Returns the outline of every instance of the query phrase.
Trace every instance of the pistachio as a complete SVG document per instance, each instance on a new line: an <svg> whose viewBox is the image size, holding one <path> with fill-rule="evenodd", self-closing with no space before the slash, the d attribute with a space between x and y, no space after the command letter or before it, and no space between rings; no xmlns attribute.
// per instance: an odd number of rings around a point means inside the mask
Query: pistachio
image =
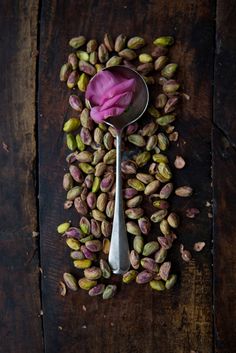
<svg viewBox="0 0 236 353"><path fill-rule="evenodd" d="M140 153L135 157L135 161L138 166L138 167L142 167L146 165L146 163L150 160L151 156L150 152L149 151L145 151L141 153Z"/></svg>
<svg viewBox="0 0 236 353"><path fill-rule="evenodd" d="M109 151L108 151L105 155L103 159L104 163L108 164L111 165L109 164L114 164L116 160L116 151L117 150L113 149Z"/></svg>
<svg viewBox="0 0 236 353"><path fill-rule="evenodd" d="M77 151L73 152L68 154L70 155L67 155L66 160L68 164L74 163L76 161L76 157Z"/></svg>
<svg viewBox="0 0 236 353"><path fill-rule="evenodd" d="M139 147L144 147L146 144L146 142L144 138L142 138L144 137L138 134L132 134L128 136L128 141L133 144Z"/></svg>
<svg viewBox="0 0 236 353"><path fill-rule="evenodd" d="M130 260L131 265L134 269L138 269L140 264L139 255L137 251L135 250L131 250L129 258Z"/></svg>
<svg viewBox="0 0 236 353"><path fill-rule="evenodd" d="M135 178L130 178L132 179L128 179L128 185L138 191L143 191L145 190L145 186L144 183L139 180Z"/></svg>
<svg viewBox="0 0 236 353"><path fill-rule="evenodd" d="M103 259L100 259L100 263L99 261L101 272L102 272L102 276L107 279L111 277L111 271L110 267L107 262Z"/></svg>
<svg viewBox="0 0 236 353"><path fill-rule="evenodd" d="M82 140L85 145L91 145L92 139L91 133L90 133L89 129L82 127L80 131L80 136Z"/></svg>
<svg viewBox="0 0 236 353"><path fill-rule="evenodd" d="M62 66L60 70L60 81L67 81L68 78L71 72L71 70L72 68L70 63L67 63L63 65Z"/></svg>
<svg viewBox="0 0 236 353"><path fill-rule="evenodd" d="M104 136L103 137L103 143L105 147L107 150L111 150L113 146L114 140L114 139L110 132L106 132Z"/></svg>
<svg viewBox="0 0 236 353"><path fill-rule="evenodd" d="M185 250L183 244L181 244L180 247L180 251L182 259L186 262L187 262L191 261L192 257L191 253L187 250Z"/></svg>
<svg viewBox="0 0 236 353"><path fill-rule="evenodd" d="M66 241L68 247L73 250L79 250L80 248L80 244L78 240L73 238L67 238Z"/></svg>
<svg viewBox="0 0 236 353"><path fill-rule="evenodd" d="M104 238L103 241L103 253L107 255L108 253L109 255L110 247L110 240L106 238Z"/></svg>
<svg viewBox="0 0 236 353"><path fill-rule="evenodd" d="M162 163L159 163L158 168L159 172L167 181L171 179L172 178L172 174L170 169L168 165L164 163L160 162Z"/></svg>
<svg viewBox="0 0 236 353"><path fill-rule="evenodd" d="M158 58L159 56L163 56L167 55L168 51L168 49L167 48L162 46L156 45L151 54L154 58Z"/></svg>
<svg viewBox="0 0 236 353"><path fill-rule="evenodd" d="M79 162L84 163L91 163L93 159L93 154L91 152L87 151L81 151L83 152L79 152L76 156L76 160Z"/></svg>
<svg viewBox="0 0 236 353"><path fill-rule="evenodd" d="M106 47L108 50L108 51L112 52L114 49L114 43L112 38L110 34L106 33L105 32L104 39L104 43Z"/></svg>
<svg viewBox="0 0 236 353"><path fill-rule="evenodd" d="M79 223L80 227L80 228L84 234L89 234L90 232L90 223L88 219L86 217L82 216Z"/></svg>
<svg viewBox="0 0 236 353"><path fill-rule="evenodd" d="M148 235L148 232L149 234L151 228L151 224L148 218L146 217L142 217L138 219L138 224L141 231L144 235Z"/></svg>
<svg viewBox="0 0 236 353"><path fill-rule="evenodd" d="M183 187L179 187L175 190L175 194L178 196L183 197L188 197L192 195L193 191L193 189L191 187L187 186L181 186Z"/></svg>
<svg viewBox="0 0 236 353"><path fill-rule="evenodd" d="M77 212L82 215L87 215L88 211L87 205L80 197L76 197L74 201L74 205Z"/></svg>
<svg viewBox="0 0 236 353"><path fill-rule="evenodd" d="M89 60L89 53L86 53L88 52L82 50L78 50L77 52L76 50L76 54L78 58L79 59L81 60L79 61L83 61L88 62ZM83 71L80 66L79 67L81 71Z"/></svg>
<svg viewBox="0 0 236 353"><path fill-rule="evenodd" d="M105 211L108 200L108 195L106 193L102 193L98 196L97 200L97 204L96 205L98 210L102 212L104 212Z"/></svg>
<svg viewBox="0 0 236 353"><path fill-rule="evenodd" d="M86 201L88 193L89 193L88 189L85 185L82 189L82 191L80 195L80 196L83 201Z"/></svg>
<svg viewBox="0 0 236 353"><path fill-rule="evenodd" d="M102 242L101 244L100 240L96 240L98 239L94 240L90 240L85 243L86 248L92 252L97 252L101 250L102 248Z"/></svg>
<svg viewBox="0 0 236 353"><path fill-rule="evenodd" d="M89 61L92 65L96 65L98 61L98 53L95 51L94 51L90 53L89 57ZM95 67L94 66L95 73L97 72L97 68Z"/></svg>
<svg viewBox="0 0 236 353"><path fill-rule="evenodd" d="M160 199L168 199L173 190L173 184L171 183L167 183L165 186L164 185L160 191L160 194L159 195Z"/></svg>
<svg viewBox="0 0 236 353"><path fill-rule="evenodd" d="M155 180L151 182L145 187L144 194L146 195L150 195L156 192L160 186L160 182L157 180Z"/></svg>
<svg viewBox="0 0 236 353"><path fill-rule="evenodd" d="M96 144L101 145L103 141L104 132L98 127L94 130L94 140Z"/></svg>
<svg viewBox="0 0 236 353"><path fill-rule="evenodd" d="M87 196L86 200L88 205L90 209L94 209L96 207L96 203L97 199L96 194L93 192L89 192L89 194Z"/></svg>
<svg viewBox="0 0 236 353"><path fill-rule="evenodd" d="M80 125L80 120L77 118L71 118L64 124L63 131L66 132L71 132L77 130Z"/></svg>
<svg viewBox="0 0 236 353"><path fill-rule="evenodd" d="M138 195L132 198L133 199L128 200L126 204L128 208L133 208L139 206L142 202L143 198L142 195Z"/></svg>
<svg viewBox="0 0 236 353"><path fill-rule="evenodd" d="M164 47L173 45L174 41L174 38L170 36L164 36L156 38L153 42L154 45L162 46Z"/></svg>
<svg viewBox="0 0 236 353"><path fill-rule="evenodd" d="M111 188L114 182L114 174L109 173L109 174L102 179L100 184L100 188L102 192L108 192Z"/></svg>
<svg viewBox="0 0 236 353"><path fill-rule="evenodd" d="M156 122L161 126L166 126L174 121L175 121L176 118L175 115L171 114L173 115L170 114L169 115L165 115L160 117L156 119Z"/></svg>
<svg viewBox="0 0 236 353"><path fill-rule="evenodd" d="M171 64L166 65L162 70L161 72L162 76L168 79L172 78L174 75L178 67L178 65L174 63L169 63Z"/></svg>
<svg viewBox="0 0 236 353"><path fill-rule="evenodd" d="M66 136L66 141L68 149L71 149L69 150L73 151L75 150L77 146L76 141L74 137L71 133L68 133Z"/></svg>
<svg viewBox="0 0 236 353"><path fill-rule="evenodd" d="M91 260L96 260L96 254L92 252L88 249L87 249L85 245L81 245L81 250L85 258Z"/></svg>
<svg viewBox="0 0 236 353"><path fill-rule="evenodd" d="M77 133L76 138L76 142L77 146L80 151L84 151L85 147L85 145L82 140L79 133L78 135Z"/></svg>
<svg viewBox="0 0 236 353"><path fill-rule="evenodd" d="M166 84L168 80L165 78L161 76L162 77L159 77L158 81L159 85L164 86L165 82Z"/></svg>
<svg viewBox="0 0 236 353"><path fill-rule="evenodd" d="M70 209L72 207L73 203L73 201L66 200L64 203L64 209Z"/></svg>
<svg viewBox="0 0 236 353"><path fill-rule="evenodd" d="M112 225L109 221L105 220L104 219L101 223L101 231L104 237L109 237L111 235L112 229Z"/></svg>
<svg viewBox="0 0 236 353"><path fill-rule="evenodd" d="M174 163L174 164L177 169L181 169L184 168L185 164L185 163L184 159L180 156L176 156Z"/></svg>
<svg viewBox="0 0 236 353"><path fill-rule="evenodd" d="M98 166L97 165L100 161L101 163L101 161L103 158L105 154L105 151L100 149L100 150L95 151L93 154L93 158L92 165Z"/></svg>
<svg viewBox="0 0 236 353"><path fill-rule="evenodd" d="M167 102L167 97L166 95L162 93L163 94L159 94L156 98L155 103L155 107L158 108L164 108Z"/></svg>
<svg viewBox="0 0 236 353"><path fill-rule="evenodd" d="M84 244L88 241L93 240L93 236L91 235L89 235L80 239L80 243Z"/></svg>
<svg viewBox="0 0 236 353"><path fill-rule="evenodd" d="M157 241L149 241L151 242L146 243L143 249L143 253L142 251L143 256L148 256L154 253L159 249L159 245Z"/></svg>
<svg viewBox="0 0 236 353"><path fill-rule="evenodd" d="M150 281L150 287L155 290L160 291L166 290L165 289L165 285L163 281L161 280L154 280Z"/></svg>
<svg viewBox="0 0 236 353"><path fill-rule="evenodd" d="M84 108L81 113L80 118L81 123L82 127L83 127L89 130L92 130L94 126L93 120L90 117L89 110L88 108Z"/></svg>
<svg viewBox="0 0 236 353"><path fill-rule="evenodd" d="M122 63L122 57L118 56L113 56L107 61L106 66L106 67L110 67L114 66L119 65Z"/></svg>
<svg viewBox="0 0 236 353"><path fill-rule="evenodd" d="M125 188L123 191L124 198L126 199L130 199L134 197L134 196L138 194L138 191L132 188Z"/></svg>
<svg viewBox="0 0 236 353"><path fill-rule="evenodd" d="M151 163L149 166L149 167L148 171L150 175L155 175L157 173L158 169L158 164L156 163Z"/></svg>
<svg viewBox="0 0 236 353"><path fill-rule="evenodd" d="M198 252L202 251L206 244L205 242L196 242L194 245L193 249L197 252Z"/></svg>
<svg viewBox="0 0 236 353"><path fill-rule="evenodd" d="M71 95L70 95L69 99L69 103L71 107L75 110L79 112L81 112L83 108L83 105L81 100L80 97L74 94L73 94Z"/></svg>
<svg viewBox="0 0 236 353"><path fill-rule="evenodd" d="M155 135L153 135L149 137L147 142L146 145L146 150L149 151L150 151L156 147L157 143L158 139L157 141L157 136Z"/></svg>
<svg viewBox="0 0 236 353"><path fill-rule="evenodd" d="M165 164L169 162L167 156L164 155L160 153L157 153L152 156L152 157L155 162L160 163L165 163Z"/></svg>
<svg viewBox="0 0 236 353"><path fill-rule="evenodd" d="M152 214L150 218L152 222L156 223L159 222L166 217L167 213L168 213L167 210L159 210Z"/></svg>
<svg viewBox="0 0 236 353"><path fill-rule="evenodd" d="M65 233L67 237L75 238L79 240L84 236L80 229L79 229L75 227L70 227Z"/></svg>
<svg viewBox="0 0 236 353"><path fill-rule="evenodd" d="M98 72L104 69L104 65L102 64L95 64L95 67L97 71Z"/></svg>
<svg viewBox="0 0 236 353"><path fill-rule="evenodd" d="M162 70L166 64L168 60L168 57L166 56L161 56L159 57L155 60L154 67L156 71ZM164 77L166 77L165 75Z"/></svg>
<svg viewBox="0 0 236 353"><path fill-rule="evenodd" d="M92 192L94 193L98 192L99 188L100 188L101 178L99 177L95 176L92 186Z"/></svg>
<svg viewBox="0 0 236 353"><path fill-rule="evenodd" d="M125 35L121 34L119 35L118 35L115 41L115 43L114 48L116 52L119 52L125 48L126 40L127 39Z"/></svg>
<svg viewBox="0 0 236 353"><path fill-rule="evenodd" d="M121 169L122 171L125 175L130 174L135 174L137 170L137 167L136 163L132 160L124 160L126 161L122 161L121 165Z"/></svg>
<svg viewBox="0 0 236 353"><path fill-rule="evenodd" d="M134 36L136 37L133 37L128 40L127 47L130 49L139 49L145 45L146 44L144 38L138 36Z"/></svg>
<svg viewBox="0 0 236 353"><path fill-rule="evenodd" d="M171 97L170 97L167 102L164 108L164 113L166 114L171 112L175 110L176 106L176 105L178 102L179 98L177 97L173 97L175 96Z"/></svg>
<svg viewBox="0 0 236 353"><path fill-rule="evenodd" d="M154 180L153 176L146 173L137 173L136 176L136 178L140 181L145 184L149 184L150 183Z"/></svg>
<svg viewBox="0 0 236 353"><path fill-rule="evenodd" d="M102 295L102 296L104 300L111 299L115 295L117 290L117 286L115 285L110 284L106 286L104 291Z"/></svg>
<svg viewBox="0 0 236 353"><path fill-rule="evenodd" d="M169 224L167 221L168 220L163 219L160 223L160 229L163 235L170 235L171 232Z"/></svg>
<svg viewBox="0 0 236 353"><path fill-rule="evenodd" d="M151 85L155 84L155 78L152 76L144 76L143 74L143 79L144 79L147 85Z"/></svg>
<svg viewBox="0 0 236 353"><path fill-rule="evenodd" d="M108 130L114 138L115 138L117 134L116 129L111 126L109 126Z"/></svg>
<svg viewBox="0 0 236 353"><path fill-rule="evenodd" d="M96 51L98 46L97 41L96 39L92 39L88 41L86 49L88 54L89 53Z"/></svg>
<svg viewBox="0 0 236 353"><path fill-rule="evenodd" d="M165 200L157 200L153 202L153 206L160 209L168 209L170 207L169 203ZM159 198L159 195L158 196Z"/></svg>
<svg viewBox="0 0 236 353"><path fill-rule="evenodd" d="M69 42L69 45L75 49L77 49L85 44L86 40L86 38L84 36L80 35L80 36L72 38Z"/></svg>
<svg viewBox="0 0 236 353"><path fill-rule="evenodd" d="M63 178L63 187L65 191L69 191L73 186L73 179L71 175L69 174L71 173L66 173Z"/></svg>
<svg viewBox="0 0 236 353"><path fill-rule="evenodd" d="M172 274L172 276L171 274L165 284L165 288L168 290L172 288L175 284L177 281L177 276L174 274Z"/></svg>
<svg viewBox="0 0 236 353"><path fill-rule="evenodd" d="M99 221L103 222L102 221L106 219L106 215L100 211L96 209L93 209L92 212L92 216L95 220Z"/></svg>
<svg viewBox="0 0 236 353"><path fill-rule="evenodd" d="M87 88L87 86L89 82L89 77L83 72L80 76L77 84L79 89L81 92L85 92Z"/></svg>
<svg viewBox="0 0 236 353"><path fill-rule="evenodd" d="M69 76L67 80L67 87L70 89L74 88L76 85L78 81L79 77L78 72L76 71L72 71Z"/></svg>
<svg viewBox="0 0 236 353"><path fill-rule="evenodd" d="M176 213L172 212L168 215L167 220L168 224L173 228L178 228L179 224L179 217Z"/></svg>
<svg viewBox="0 0 236 353"><path fill-rule="evenodd" d="M144 269L150 272L158 272L159 268L159 266L157 264L153 259L148 257L143 257L145 258L141 259L141 264Z"/></svg>
<svg viewBox="0 0 236 353"><path fill-rule="evenodd" d="M172 141L177 141L178 139L178 132L174 132L169 135L169 140Z"/></svg>
<svg viewBox="0 0 236 353"><path fill-rule="evenodd" d="M144 75L146 75L150 73L152 71L153 71L154 68L153 63L144 63L137 66L137 71Z"/></svg>
<svg viewBox="0 0 236 353"><path fill-rule="evenodd" d="M95 170L94 167L89 164L85 162L81 162L80 164L79 162L79 168L86 174L93 174Z"/></svg>
<svg viewBox="0 0 236 353"><path fill-rule="evenodd" d="M80 251L73 251L70 253L70 257L74 260L81 260L85 258L83 252L79 250Z"/></svg>
<svg viewBox="0 0 236 353"><path fill-rule="evenodd" d="M80 195L82 190L81 186L76 186L72 188L67 192L67 200L71 201L76 200L74 199Z"/></svg>
<svg viewBox="0 0 236 353"><path fill-rule="evenodd" d="M141 254L143 250L144 246L144 241L142 236L140 235L136 235L134 238L133 243L133 247L135 251L139 254Z"/></svg>
<svg viewBox="0 0 236 353"><path fill-rule="evenodd" d="M168 279L171 267L171 262L165 262L160 266L159 273L159 274L162 280L163 279L164 281L168 281L166 280Z"/></svg>
<svg viewBox="0 0 236 353"><path fill-rule="evenodd" d="M104 173L106 169L106 164L103 162L99 162L95 167L95 176L101 177Z"/></svg>
<svg viewBox="0 0 236 353"><path fill-rule="evenodd" d="M139 61L142 63L150 63L154 60L153 59L151 55L146 53L143 53L139 55Z"/></svg>
<svg viewBox="0 0 236 353"><path fill-rule="evenodd" d="M78 287L77 282L75 278L72 274L68 273L64 273L63 276L64 281L67 287L73 291L77 291L78 289Z"/></svg>
<svg viewBox="0 0 236 353"><path fill-rule="evenodd" d="M129 284L130 283L135 280L138 274L138 272L134 270L131 270L123 274L123 278L122 279L123 283Z"/></svg>
<svg viewBox="0 0 236 353"><path fill-rule="evenodd" d="M165 248L161 247L160 250L155 253L155 262L159 263L163 263L164 262L167 255L167 250Z"/></svg>
<svg viewBox="0 0 236 353"><path fill-rule="evenodd" d="M177 93L175 92L179 89L180 85L174 80L169 80L165 82L164 81L163 88L164 93L168 94L172 94Z"/></svg>
<svg viewBox="0 0 236 353"><path fill-rule="evenodd" d="M101 230L100 223L96 220L92 218L90 222L91 224L90 229L91 227L91 233L94 237L99 238L101 235Z"/></svg>
<svg viewBox="0 0 236 353"><path fill-rule="evenodd" d="M129 125L128 126L126 129L126 135L130 135L133 134L137 131L139 127L138 123L134 123Z"/></svg>
<svg viewBox="0 0 236 353"><path fill-rule="evenodd" d="M134 60L137 56L136 52L134 50L126 48L127 49L124 49L120 51L118 52L120 53L118 53L120 57L125 59L129 61Z"/></svg>
<svg viewBox="0 0 236 353"><path fill-rule="evenodd" d="M166 249L167 250L171 248L172 246L173 240L171 236L160 236L156 239L158 239L158 241L162 248Z"/></svg>
<svg viewBox="0 0 236 353"><path fill-rule="evenodd" d="M63 223L59 225L58 224L57 231L59 234L63 234L70 228L70 224L69 222L65 222Z"/></svg>
<svg viewBox="0 0 236 353"><path fill-rule="evenodd" d="M113 218L114 214L115 201L113 200L109 200L106 206L106 214L108 218Z"/></svg>
<svg viewBox="0 0 236 353"><path fill-rule="evenodd" d="M126 223L126 228L128 233L135 235L141 236L141 231L139 227L135 222L131 221L130 221Z"/></svg>
<svg viewBox="0 0 236 353"><path fill-rule="evenodd" d="M143 136L147 136L149 137L153 135L154 135L158 128L158 125L154 122L153 121L145 125L141 131L141 135Z"/></svg>
<svg viewBox="0 0 236 353"><path fill-rule="evenodd" d="M101 63L105 63L109 58L109 55L107 49L103 43L99 45L98 50L98 56L99 60Z"/></svg>
<svg viewBox="0 0 236 353"><path fill-rule="evenodd" d="M60 281L59 284L59 289L60 295L64 297L66 295L67 291L66 286L64 282Z"/></svg>
<svg viewBox="0 0 236 353"><path fill-rule="evenodd" d="M105 288L105 285L103 284L97 284L97 285L90 289L89 291L89 295L91 296L95 296L100 295L104 292Z"/></svg>
<svg viewBox="0 0 236 353"><path fill-rule="evenodd" d="M138 219L143 216L143 214L144 212L142 208L130 208L125 211L126 216L130 219Z"/></svg>
<svg viewBox="0 0 236 353"><path fill-rule="evenodd" d="M140 284L144 284L150 282L153 278L154 275L146 270L143 271L139 273L138 274L136 278L136 283Z"/></svg>
<svg viewBox="0 0 236 353"><path fill-rule="evenodd" d="M88 291L92 288L97 285L97 281L93 280L90 280L86 278L81 278L78 282L80 288Z"/></svg>
<svg viewBox="0 0 236 353"><path fill-rule="evenodd" d="M159 147L161 151L165 151L167 149L169 145L169 141L165 134L164 133L160 133L157 135L158 141L158 147Z"/></svg>
<svg viewBox="0 0 236 353"><path fill-rule="evenodd" d="M84 270L84 274L85 278L86 278L90 280L96 280L100 278L102 274L101 269L95 266L91 266L93 267L87 268Z"/></svg>

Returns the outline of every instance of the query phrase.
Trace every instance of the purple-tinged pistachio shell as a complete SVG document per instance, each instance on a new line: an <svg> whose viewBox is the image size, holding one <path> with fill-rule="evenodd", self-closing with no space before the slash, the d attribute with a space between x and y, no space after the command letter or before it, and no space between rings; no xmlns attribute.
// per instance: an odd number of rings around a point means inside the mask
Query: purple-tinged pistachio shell
<svg viewBox="0 0 236 353"><path fill-rule="evenodd" d="M97 240L90 240L85 243L86 248L92 252L97 252L101 250L102 249L102 245L101 241Z"/></svg>
<svg viewBox="0 0 236 353"><path fill-rule="evenodd" d="M90 289L89 291L89 295L91 296L95 296L100 295L104 292L105 288L105 285L103 284L97 284L97 285Z"/></svg>
<svg viewBox="0 0 236 353"><path fill-rule="evenodd" d="M104 300L111 299L115 295L117 290L117 286L115 285L110 284L108 285L107 285L102 295L102 296Z"/></svg>
<svg viewBox="0 0 236 353"><path fill-rule="evenodd" d="M164 236L158 236L157 238L160 245L160 246L166 250L170 249L172 246L173 241L170 237Z"/></svg>
<svg viewBox="0 0 236 353"><path fill-rule="evenodd" d="M126 135L130 135L135 133L138 129L139 126L138 123L132 123L134 124L130 124L127 128L126 131Z"/></svg>
<svg viewBox="0 0 236 353"><path fill-rule="evenodd" d="M109 265L104 259L100 259L100 263L99 261L101 272L102 272L102 276L107 279L111 277L111 270Z"/></svg>
<svg viewBox="0 0 236 353"><path fill-rule="evenodd" d="M159 263L163 263L164 262L167 255L167 249L166 249L162 247L161 246L160 250L155 253L155 262Z"/></svg>
<svg viewBox="0 0 236 353"><path fill-rule="evenodd" d="M158 272L159 268L158 264L151 258L147 257L145 257L141 259L141 264L144 269L150 272Z"/></svg>
<svg viewBox="0 0 236 353"><path fill-rule="evenodd" d="M85 257L82 251L80 250L75 250L70 253L70 257L74 260L81 260L85 258Z"/></svg>
<svg viewBox="0 0 236 353"><path fill-rule="evenodd" d="M137 223L133 222L134 221L130 221L126 223L126 226L127 232L133 235L136 235L141 236L141 231Z"/></svg>
<svg viewBox="0 0 236 353"><path fill-rule="evenodd" d="M84 181L84 178L82 173L80 169L76 166L71 164L69 167L69 170L72 177L76 182L81 183Z"/></svg>
<svg viewBox="0 0 236 353"><path fill-rule="evenodd" d="M68 191L73 188L73 179L71 175L69 174L71 173L66 173L63 178L63 186L64 190Z"/></svg>
<svg viewBox="0 0 236 353"><path fill-rule="evenodd" d="M179 98L177 97L170 97L167 102L164 108L164 113L166 114L174 111L178 102Z"/></svg>
<svg viewBox="0 0 236 353"><path fill-rule="evenodd" d="M140 265L140 260L138 252L135 250L131 250L129 258L130 260L131 265L134 269L138 269Z"/></svg>
<svg viewBox="0 0 236 353"><path fill-rule="evenodd" d="M84 235L81 230L75 227L70 227L65 233L68 238L76 238L78 240L82 239L84 236Z"/></svg>
<svg viewBox="0 0 236 353"><path fill-rule="evenodd" d="M108 192L111 188L114 182L114 174L108 173L110 174L108 174L102 179L100 184L100 188L102 192Z"/></svg>
<svg viewBox="0 0 236 353"><path fill-rule="evenodd" d="M86 200L88 205L90 209L95 209L96 205L97 197L95 193L91 192L89 192L89 194L87 196Z"/></svg>
<svg viewBox="0 0 236 353"><path fill-rule="evenodd" d="M142 195L138 195L132 198L133 199L128 200L126 204L128 208L133 208L139 206L141 205L139 204L141 204L143 200L143 196Z"/></svg>
<svg viewBox="0 0 236 353"><path fill-rule="evenodd" d="M125 199L130 199L137 195L138 193L138 191L130 187L131 188L126 188L123 190L123 194Z"/></svg>
<svg viewBox="0 0 236 353"><path fill-rule="evenodd" d="M150 231L151 227L151 223L149 219L146 217L142 217L138 219L138 224L140 229L143 234L148 235Z"/></svg>
<svg viewBox="0 0 236 353"><path fill-rule="evenodd" d="M150 282L153 278L154 275L146 270L145 270L141 272L137 275L136 279L136 283L140 284L144 284Z"/></svg>
<svg viewBox="0 0 236 353"><path fill-rule="evenodd" d="M96 280L100 278L102 274L101 269L95 266L93 266L84 270L84 274L85 278L92 280Z"/></svg>
<svg viewBox="0 0 236 353"><path fill-rule="evenodd" d="M106 214L108 218L113 218L114 214L115 202L114 200L110 200L107 202L106 209Z"/></svg>
<svg viewBox="0 0 236 353"><path fill-rule="evenodd" d="M137 165L134 161L130 160L124 160L126 161L122 161L121 165L121 169L122 171L125 175L128 174L136 174L137 170Z"/></svg>
<svg viewBox="0 0 236 353"><path fill-rule="evenodd" d="M168 199L168 198L172 192L173 190L173 184L171 183L166 183L168 184L164 185L160 191L159 197L161 198L159 199Z"/></svg>
<svg viewBox="0 0 236 353"><path fill-rule="evenodd" d="M101 227L100 222L99 222L96 220L92 218L90 222L91 224L91 234L94 235L95 238L100 238L101 236Z"/></svg>
<svg viewBox="0 0 236 353"><path fill-rule="evenodd" d="M74 201L74 205L77 212L82 215L87 215L88 213L88 208L86 202L81 199L81 197L76 197Z"/></svg>
<svg viewBox="0 0 236 353"><path fill-rule="evenodd" d="M69 99L69 103L71 107L75 110L79 112L81 112L83 108L83 105L81 100L79 96L72 94L74 95L70 95Z"/></svg>
<svg viewBox="0 0 236 353"><path fill-rule="evenodd" d="M143 216L144 212L145 211L141 208L130 208L125 211L125 215L130 219L138 219Z"/></svg>
<svg viewBox="0 0 236 353"><path fill-rule="evenodd" d="M123 276L122 281L127 284L128 284L135 280L137 276L138 272L134 270L131 270L123 274Z"/></svg>
<svg viewBox="0 0 236 353"><path fill-rule="evenodd" d="M84 182L87 188L90 189L91 189L91 188L93 184L94 179L94 175L90 174L86 176Z"/></svg>
<svg viewBox="0 0 236 353"><path fill-rule="evenodd" d="M80 227L80 228L85 235L90 234L90 223L88 219L89 218L87 218L83 216L82 216L79 223Z"/></svg>
<svg viewBox="0 0 236 353"><path fill-rule="evenodd" d="M159 270L159 274L161 278L162 279L166 282L169 277L169 275L171 267L171 262L168 261L168 262L161 263L163 264L161 265Z"/></svg>
<svg viewBox="0 0 236 353"><path fill-rule="evenodd" d="M101 231L104 237L109 237L111 234L112 230L112 226L111 222L107 221L108 220L103 220L101 224Z"/></svg>

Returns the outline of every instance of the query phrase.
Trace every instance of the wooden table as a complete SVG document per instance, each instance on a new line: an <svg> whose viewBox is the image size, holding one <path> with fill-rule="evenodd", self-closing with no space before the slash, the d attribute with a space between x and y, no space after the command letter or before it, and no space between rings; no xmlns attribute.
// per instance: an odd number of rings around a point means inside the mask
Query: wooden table
<svg viewBox="0 0 236 353"><path fill-rule="evenodd" d="M0 236L0 353L7 353L132 353L191 353L232 353L236 351L236 295L236 242L234 222L236 207L236 123L236 82L236 45L236 8L233 0L187 0L154 1L149 0L77 1L1 0L0 5L0 128L1 211ZM153 293L147 287L126 286L114 300L104 302L99 298L89 298L86 293L71 293L63 299L58 293L58 284L63 272L71 268L68 252L56 233L56 227L66 216L62 206L64 195L61 185L65 153L62 130L63 123L70 114L67 110L68 93L59 82L58 72L68 52L67 42L72 37L81 33L88 37L97 37L100 41L107 30L114 36L122 32L130 35L141 34L150 41L159 35L171 34L177 39L173 55L180 64L181 78L192 99L183 109L178 129L184 142L174 152L183 154L188 162L188 168L177 175L177 184L189 182L195 188L195 195L191 202L202 211L194 222L185 219L180 229L179 240L174 249L174 264L180 276L180 283L169 293ZM203 252L196 255L191 263L187 264L181 261L178 250L180 241L190 248L197 240L204 240L207 245ZM211 209L206 207L206 201L213 203L213 218L210 218ZM186 208L186 202L179 204L180 210Z"/></svg>

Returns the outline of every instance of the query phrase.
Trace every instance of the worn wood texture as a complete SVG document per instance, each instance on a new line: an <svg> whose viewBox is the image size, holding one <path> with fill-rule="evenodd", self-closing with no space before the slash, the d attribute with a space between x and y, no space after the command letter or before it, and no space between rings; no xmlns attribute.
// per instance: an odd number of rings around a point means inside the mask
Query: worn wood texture
<svg viewBox="0 0 236 353"><path fill-rule="evenodd" d="M214 197L214 292L215 324L215 352L220 353L235 352L236 339L235 319L236 317L236 299L235 294L236 272L236 265L235 248L236 244L235 235L235 226L236 190L235 186L236 164L236 130L235 117L236 85L235 81L236 71L235 61L236 51L235 43L236 39L236 10L234 1L225 1L218 0L217 5L216 36L215 79L214 112L213 155L213 175Z"/></svg>
<svg viewBox="0 0 236 353"><path fill-rule="evenodd" d="M215 6L213 1L124 1L54 1L42 1L40 49L38 126L39 130L40 173L40 208L41 256L43 271L43 300L45 343L46 353L74 352L121 353L139 352L146 353L188 353L192 350L203 353L213 353L212 326L212 270L211 247L211 221L208 217L208 210L205 206L206 202L211 200L211 133L213 61L214 33L214 14ZM179 145L171 148L171 160L177 153L183 155L187 161L187 167L184 171L176 172L176 185L191 184L195 190L194 196L188 200L173 200L175 208L179 209L182 215L182 225L178 233L179 238L172 252L173 264L180 277L179 283L174 290L167 293L154 293L146 286L131 285L123 287L115 299L104 303L101 298L90 298L85 292L70 293L64 298L58 294L58 283L66 270L76 274L63 240L56 233L56 225L67 219L75 218L72 211L63 211L63 205L65 194L61 187L66 152L62 127L65 120L74 114L68 107L69 93L58 77L60 66L66 61L69 50L67 43L70 38L81 33L90 38L95 37L101 41L105 32L109 32L114 36L122 32L128 35L142 34L149 41L162 34L173 34L178 42L171 51L172 58L180 64L179 78L184 84L185 89L191 97L191 101L183 106L177 128L181 135ZM195 255L193 261L189 264L182 263L177 249L182 241L190 250L195 241L204 240L207 245L203 253ZM192 205L201 209L201 214L193 221L184 218L184 210ZM88 309L83 310L83 304Z"/></svg>
<svg viewBox="0 0 236 353"><path fill-rule="evenodd" d="M39 353L43 351L40 309L39 262L37 239L32 237L32 232L37 230L37 214L35 186L36 145L35 134L35 123L36 119L35 108L35 86L37 35L37 23L38 1L0 1L0 44L1 48L0 63L0 85L1 89L0 98L0 141L1 145L0 154L1 185L0 190L1 209L0 218L0 247L1 251L0 264L0 312L1 330L0 353L28 353L32 352Z"/></svg>

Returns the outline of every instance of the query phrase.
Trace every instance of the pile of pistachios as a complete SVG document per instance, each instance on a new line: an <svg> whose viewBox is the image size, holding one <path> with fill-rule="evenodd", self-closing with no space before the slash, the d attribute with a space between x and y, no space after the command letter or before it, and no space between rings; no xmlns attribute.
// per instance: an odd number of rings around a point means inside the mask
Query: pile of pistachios
<svg viewBox="0 0 236 353"><path fill-rule="evenodd" d="M170 197L174 194L180 197L189 197L192 193L192 188L184 185L175 189L172 181L172 172L167 153L170 143L178 140L178 133L172 124L177 118L175 110L178 103L183 97L188 98L186 94L179 92L180 85L174 78L179 65L170 61L168 54L169 48L174 42L173 37L167 36L157 38L153 42L153 49L150 53L145 50L146 43L144 38L137 36L129 39L122 33L114 40L107 33L100 45L95 38L87 41L83 35L70 40L69 44L73 51L68 57L68 61L61 67L60 80L65 82L72 93L69 98L69 104L71 108L71 118L65 122L63 130L66 134L66 143L70 152L66 158L68 170L63 179L63 187L67 193L64 209L74 207L79 216L77 224L72 226L70 221L60 224L57 229L64 239L71 251L70 256L74 266L78 271L78 278L70 273L64 273L64 281L60 282L62 295L66 294L66 287L72 290L84 289L91 296L101 295L105 300L113 297L118 287L112 283L112 273L107 260L109 251L114 211L115 184L116 136L115 130L103 123L97 124L91 119L89 107L84 97L89 80L98 72L104 68L116 65L125 65L138 71L149 85L151 101L144 118L126 128L124 135L122 164L124 208L128 235L130 243L130 259L131 269L123 275L122 282L128 284L134 281L139 284L149 284L152 289L162 291L172 288L178 278L171 270L171 263L168 259L168 252L176 238L175 230L179 225L179 216L171 210ZM186 165L182 156L177 156L174 165L180 169ZM191 258L191 254L182 247L182 258L188 262ZM159 93L153 98L152 89ZM144 203L149 211L145 211ZM153 209L152 215L147 214ZM158 230L155 224L159 225Z"/></svg>

